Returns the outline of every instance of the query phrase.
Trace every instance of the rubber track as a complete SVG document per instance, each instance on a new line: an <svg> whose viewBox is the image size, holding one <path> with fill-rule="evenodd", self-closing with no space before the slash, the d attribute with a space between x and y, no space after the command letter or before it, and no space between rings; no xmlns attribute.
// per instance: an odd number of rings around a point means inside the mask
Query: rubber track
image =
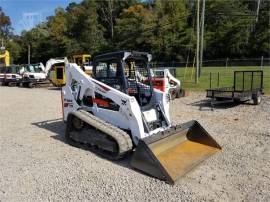
<svg viewBox="0 0 270 202"><path fill-rule="evenodd" d="M84 110L79 110L77 111L72 113L72 114L80 119L84 122L99 130L103 132L107 135L114 139L117 143L119 147L119 152L117 157L115 157L116 159L120 158L126 154L128 152L132 150L133 146L133 144L131 139L129 135L124 131L106 122L95 116Z"/></svg>

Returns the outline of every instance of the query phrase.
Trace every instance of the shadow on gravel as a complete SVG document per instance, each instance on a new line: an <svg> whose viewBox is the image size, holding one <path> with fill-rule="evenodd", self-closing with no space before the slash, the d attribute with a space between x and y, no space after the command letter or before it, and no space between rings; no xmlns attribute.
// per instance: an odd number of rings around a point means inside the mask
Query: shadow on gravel
<svg viewBox="0 0 270 202"><path fill-rule="evenodd" d="M31 124L40 128L45 129L56 134L56 135L50 137L52 138L59 141L66 143L64 144L68 144L65 140L65 124L61 118L59 119L48 120L46 121L33 123ZM132 170L134 170L130 165L131 156L133 155L129 154L123 159L117 160L112 160L105 158L98 154L94 152L90 149L85 147L77 147L79 148L93 153L99 157L103 159L108 160L116 164ZM136 171L140 173L140 171L137 171L136 169Z"/></svg>
<svg viewBox="0 0 270 202"><path fill-rule="evenodd" d="M206 99L202 100L187 104L188 105L195 106L199 107L199 110L204 111L218 109L227 109L235 107L241 105L253 105L253 103L247 102L239 102L227 101L223 102L221 101L214 104L214 106L211 105L211 100L209 99Z"/></svg>
<svg viewBox="0 0 270 202"><path fill-rule="evenodd" d="M52 132L56 134L55 136L50 136L53 138L62 141L64 141L65 127L65 125L62 119L60 118L61 119L56 119L44 121L42 122L32 123L32 125L34 125L40 128L45 129Z"/></svg>
<svg viewBox="0 0 270 202"><path fill-rule="evenodd" d="M62 87L48 87L48 90L52 90L61 91Z"/></svg>

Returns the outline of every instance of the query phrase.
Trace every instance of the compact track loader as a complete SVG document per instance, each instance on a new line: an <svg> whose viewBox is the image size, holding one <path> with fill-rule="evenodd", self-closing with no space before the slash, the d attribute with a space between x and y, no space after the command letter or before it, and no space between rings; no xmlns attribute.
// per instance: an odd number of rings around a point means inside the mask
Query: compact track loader
<svg viewBox="0 0 270 202"><path fill-rule="evenodd" d="M153 87L162 91L166 92L170 95L170 99L172 100L176 98L184 97L185 95L185 91L182 87L181 82L170 73L169 69L165 68L157 68L159 69L154 68L156 69L151 69L152 79L153 77L152 81Z"/></svg>
<svg viewBox="0 0 270 202"><path fill-rule="evenodd" d="M18 86L19 82L20 81L22 77L21 78L20 71L21 67L16 65L10 65L12 66L1 67L0 70L0 85L14 86Z"/></svg>
<svg viewBox="0 0 270 202"><path fill-rule="evenodd" d="M197 121L191 121L180 125L172 126L169 114L169 96L164 92L153 88L151 75L148 63L151 59L151 55L147 53L122 51L95 56L93 68L93 74L91 78L77 65L73 63L66 63L66 84L62 89L62 95L63 117L66 124L66 131L65 136L68 143L75 146L86 148L110 159L117 159L122 158L127 154L133 152L131 166L147 174L172 184L180 177L204 160L221 149L219 145L203 128Z"/></svg>
<svg viewBox="0 0 270 202"><path fill-rule="evenodd" d="M45 69L44 65L41 63L38 63L34 64L30 64L22 65L22 69L21 72L22 78L20 81L20 86L24 87L28 87L30 88L40 86L38 87L44 86L48 86L49 84L49 80L47 80L46 76Z"/></svg>

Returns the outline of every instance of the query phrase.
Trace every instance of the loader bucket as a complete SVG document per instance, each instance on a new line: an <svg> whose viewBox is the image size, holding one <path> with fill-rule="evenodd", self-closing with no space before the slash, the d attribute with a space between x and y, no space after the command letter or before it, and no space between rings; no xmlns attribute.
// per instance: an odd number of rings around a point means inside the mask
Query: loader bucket
<svg viewBox="0 0 270 202"><path fill-rule="evenodd" d="M197 121L189 121L189 122L173 127L167 131L140 140L131 160L131 166L149 175L165 181L170 184L174 184L176 180L213 154L221 150L221 148L217 142L211 137Z"/></svg>

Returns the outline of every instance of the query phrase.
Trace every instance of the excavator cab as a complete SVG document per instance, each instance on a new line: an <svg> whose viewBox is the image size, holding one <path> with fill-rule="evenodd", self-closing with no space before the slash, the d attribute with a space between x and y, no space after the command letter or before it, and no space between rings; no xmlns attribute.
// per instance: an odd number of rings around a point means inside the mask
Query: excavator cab
<svg viewBox="0 0 270 202"><path fill-rule="evenodd" d="M92 68L91 55L89 54L76 54L71 57L71 61L75 63L81 67L82 67L83 71L87 74L91 76L92 74Z"/></svg>
<svg viewBox="0 0 270 202"><path fill-rule="evenodd" d="M50 79L55 86L61 86L65 85L65 64L63 63L58 63L53 65L49 75Z"/></svg>

